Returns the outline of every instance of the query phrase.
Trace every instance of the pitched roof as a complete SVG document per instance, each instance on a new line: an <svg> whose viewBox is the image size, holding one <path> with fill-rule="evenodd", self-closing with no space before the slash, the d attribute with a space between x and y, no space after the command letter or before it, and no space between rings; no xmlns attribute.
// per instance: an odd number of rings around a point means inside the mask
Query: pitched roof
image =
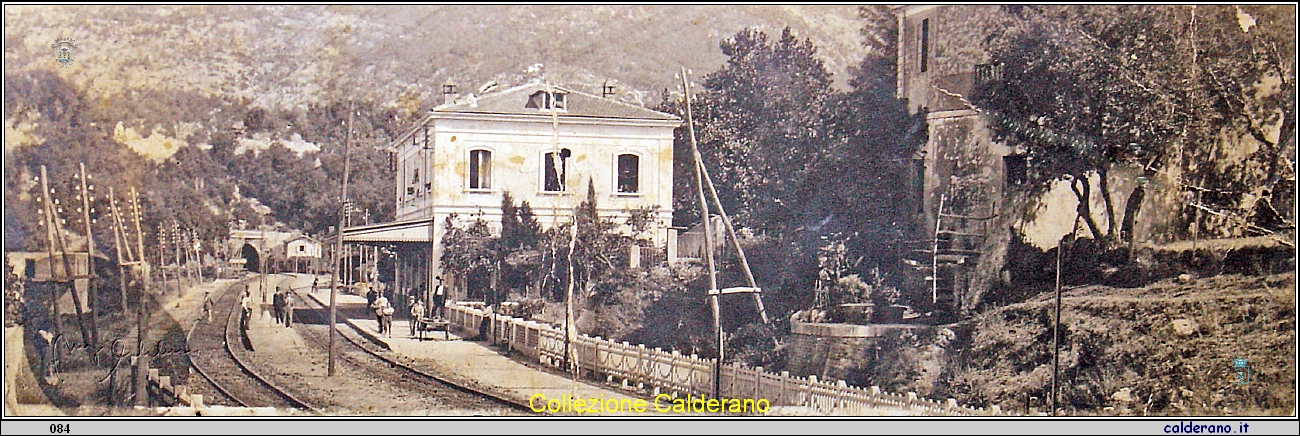
<svg viewBox="0 0 1300 436"><path fill-rule="evenodd" d="M319 244L320 242L314 238L306 235L298 235L293 237L286 240L284 244L298 240L306 240L313 243Z"/></svg>
<svg viewBox="0 0 1300 436"><path fill-rule="evenodd" d="M445 104L432 110L436 113L472 113L526 115L540 115L551 116L548 110L526 107L530 97L536 92L546 90L546 85L539 83L530 83L491 94L458 98L453 104ZM592 95L553 85L554 90L566 93L563 110L559 113L559 117L581 117L681 121L679 117L607 98Z"/></svg>

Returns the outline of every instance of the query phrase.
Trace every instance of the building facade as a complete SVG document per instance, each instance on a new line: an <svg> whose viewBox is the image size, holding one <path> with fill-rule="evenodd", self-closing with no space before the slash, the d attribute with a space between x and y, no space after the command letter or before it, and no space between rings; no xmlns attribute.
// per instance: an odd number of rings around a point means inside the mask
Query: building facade
<svg viewBox="0 0 1300 436"><path fill-rule="evenodd" d="M303 259L316 259L322 257L322 247L320 243L314 239L307 236L298 236L285 242L285 258L290 260Z"/></svg>
<svg viewBox="0 0 1300 436"><path fill-rule="evenodd" d="M599 215L619 221L637 209L652 209L657 224L649 236L660 246L668 241L672 212L673 130L681 124L680 118L602 97L536 82L481 96L455 96L453 90L444 88L447 103L433 109L417 126L390 144L395 166L394 199L396 203L394 222L350 228L344 233L347 242L399 244L396 281L398 289L429 288L442 273L439 263L447 216L481 218L499 229L503 194L509 193L517 204L527 200L542 227L569 222L576 206L587 199L589 187L595 191Z"/></svg>
<svg viewBox="0 0 1300 436"><path fill-rule="evenodd" d="M1000 267L1010 237L1006 209L1008 188L1017 182L1017 171L1023 171L1024 161L1015 150L994 140L980 111L967 98L980 80L988 80L998 73L979 44L997 28L1013 24L999 6L916 6L896 8L899 32L897 60L898 71L897 94L906 99L912 113L925 112L929 139L914 155L915 170L922 182L917 219L921 232L909 263L926 276L935 305L957 311L968 309Z"/></svg>

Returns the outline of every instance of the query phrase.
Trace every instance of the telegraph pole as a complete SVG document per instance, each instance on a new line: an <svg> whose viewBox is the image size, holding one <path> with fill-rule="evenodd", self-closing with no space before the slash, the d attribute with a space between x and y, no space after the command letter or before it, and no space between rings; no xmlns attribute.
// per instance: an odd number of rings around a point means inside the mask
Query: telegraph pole
<svg viewBox="0 0 1300 436"><path fill-rule="evenodd" d="M113 187L109 186L109 194L110 210L113 222L114 239L117 262L119 266L120 306L123 311L123 315L125 319L127 305L126 290L127 285L125 267L123 254L124 236L124 231L121 227L122 223L118 210Z"/></svg>
<svg viewBox="0 0 1300 436"><path fill-rule="evenodd" d="M339 221L335 252L334 256L330 289L329 312L328 366L327 371L327 376L333 376L335 372L335 350L334 346L336 333L336 314L337 284L339 273L339 257L343 248L343 237L346 213L341 213ZM350 169L349 151L353 121L355 113L351 102L349 102L349 116L344 147L344 171L341 189L340 202L345 205L347 197L347 185Z"/></svg>
<svg viewBox="0 0 1300 436"><path fill-rule="evenodd" d="M77 321L83 343L92 337L84 321L84 315L80 297L76 289L75 283L78 277L75 265L75 257L70 257L62 228L59 224L60 218L56 218L54 224L56 238L63 261L63 266L64 278L68 284L74 306L74 310L77 316ZM86 347L86 350L93 359L94 352L91 347Z"/></svg>
<svg viewBox="0 0 1300 436"><path fill-rule="evenodd" d="M1051 415L1056 417L1058 401L1058 381L1057 381L1059 370L1059 333L1061 321L1061 277L1062 253L1064 250L1067 238L1064 235L1058 244L1058 250L1056 262L1055 307L1055 312L1053 332L1053 369L1050 398L1052 408ZM1080 218L1076 217L1072 231L1068 236L1072 240L1077 232Z"/></svg>
<svg viewBox="0 0 1300 436"><path fill-rule="evenodd" d="M138 198L138 194L133 186L131 192L133 215L136 229L137 249L140 256L140 261L138 265L141 284L139 298L137 305L137 362L136 405L147 405L146 370L148 364L147 359L144 355L144 346L146 335L146 297L149 292L149 284L151 279L149 275L149 267L144 257L143 243Z"/></svg>
<svg viewBox="0 0 1300 436"><path fill-rule="evenodd" d="M89 308L91 312L90 321L91 343L97 346L99 342L98 338L97 319L98 315L97 290L95 283L96 276L94 267L95 245L91 227L90 208L90 188L84 162L79 165L83 218L87 241L87 270L88 275L87 284Z"/></svg>
<svg viewBox="0 0 1300 436"><path fill-rule="evenodd" d="M686 69L683 65L681 72L685 103L685 109L692 147L696 162L695 168L697 191L700 202L701 216L705 239L705 250L707 259L710 290L709 303L712 311L714 328L717 339L717 348L718 354L713 373L713 398L720 398L721 380L721 369L725 358L724 343L724 335L721 325L717 276L713 248L713 238L709 210L704 188L703 164L699 160L699 152L693 124L693 116L691 104L690 84Z"/></svg>
<svg viewBox="0 0 1300 436"><path fill-rule="evenodd" d="M57 204L52 204L46 189L45 204L49 224L48 229L53 230L50 249L51 280L57 282L65 282L69 285L82 342L90 341L92 337L86 325L80 298L76 290L75 284L78 275L75 269L75 257L70 257L60 223L61 219L58 214L62 212ZM55 274L53 251L53 243L57 243L62 259L63 277L61 281ZM54 301L54 315L57 320L60 316L57 303L60 292L56 291ZM47 186L48 176L44 166L42 166L42 179L43 187ZM93 347L85 347L93 359Z"/></svg>
<svg viewBox="0 0 1300 436"><path fill-rule="evenodd" d="M47 258L51 280L56 279L55 268L55 234L57 227L56 207L50 195L51 191L48 185L48 176L46 167L42 164L40 179L42 191L43 211L47 237ZM50 303L51 313L54 322L56 334L61 334L63 330L61 317L58 311L58 287L53 287Z"/></svg>

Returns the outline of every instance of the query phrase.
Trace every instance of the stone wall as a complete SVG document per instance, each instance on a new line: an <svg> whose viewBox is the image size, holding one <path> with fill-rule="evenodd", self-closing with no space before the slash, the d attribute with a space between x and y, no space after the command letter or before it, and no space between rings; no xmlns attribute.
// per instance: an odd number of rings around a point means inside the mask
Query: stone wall
<svg viewBox="0 0 1300 436"><path fill-rule="evenodd" d="M864 365L877 354L876 346L877 338L862 338L826 337L798 334L792 334L790 338L790 351L787 369L790 373L800 376L814 375L823 380L842 380L851 385L872 385L860 376Z"/></svg>
<svg viewBox="0 0 1300 436"><path fill-rule="evenodd" d="M822 380L842 380L850 385L867 386L879 386L887 390L900 392L913 391L923 396L933 393L935 382L940 374L943 360L943 348L951 338L951 332L937 327L918 325L861 325L806 323L793 322L786 368L792 375L803 376L813 375Z"/></svg>

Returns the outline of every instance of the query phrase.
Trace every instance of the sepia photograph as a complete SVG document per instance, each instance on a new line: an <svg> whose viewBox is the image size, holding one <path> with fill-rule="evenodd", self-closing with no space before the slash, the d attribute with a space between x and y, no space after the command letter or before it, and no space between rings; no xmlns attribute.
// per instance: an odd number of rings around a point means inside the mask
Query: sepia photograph
<svg viewBox="0 0 1300 436"><path fill-rule="evenodd" d="M4 5L4 418L45 418L32 430L47 434L101 431L69 418L238 423L209 417L310 421L323 417L497 420L575 418L795 421L828 417L946 423L931 430L1079 418L1140 423L1139 433L1265 433L1296 416L1296 4L1264 5L777 5Z"/></svg>

